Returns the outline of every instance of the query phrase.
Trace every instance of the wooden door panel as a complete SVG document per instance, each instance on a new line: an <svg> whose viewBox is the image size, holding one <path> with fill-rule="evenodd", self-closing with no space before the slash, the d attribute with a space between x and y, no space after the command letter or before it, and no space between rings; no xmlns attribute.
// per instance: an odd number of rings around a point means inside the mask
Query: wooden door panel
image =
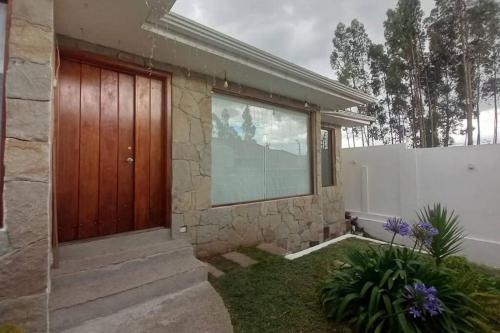
<svg viewBox="0 0 500 333"><path fill-rule="evenodd" d="M79 179L79 224L78 237L81 238L93 237L99 235L98 221L99 217L99 138L100 106L98 102L100 99L100 78L101 72L99 68L87 65L81 65L81 91L80 134Z"/></svg>
<svg viewBox="0 0 500 333"><path fill-rule="evenodd" d="M136 79L136 121L135 125L136 131L136 136L135 175L135 225L136 229L142 229L148 227L149 215L149 185L150 175L149 176L150 167L150 80L144 77L138 76Z"/></svg>
<svg viewBox="0 0 500 333"><path fill-rule="evenodd" d="M150 183L150 191L149 196L150 202L149 206L150 210L150 223L154 226L161 226L164 222L164 210L165 204L164 189L162 185L165 183L164 174L164 149L163 136L162 97L163 86L162 81L151 79L150 114L150 122L151 126L150 131L150 175L149 179Z"/></svg>
<svg viewBox="0 0 500 333"><path fill-rule="evenodd" d="M103 134L100 139L99 151L100 161L99 188L99 226L101 235L106 235L116 232L117 218L117 192L118 184L117 180L118 174L117 170L118 152L118 73L103 69L101 72L101 99L100 104L101 108L100 131Z"/></svg>
<svg viewBox="0 0 500 333"><path fill-rule="evenodd" d="M57 129L58 141L64 143L57 146L56 155L65 158L59 158L56 162L56 183L57 187L56 191L57 201L58 228L60 241L65 241L75 239L77 235L78 213L78 182L79 166L78 167L79 156L80 90L80 64L73 62L63 60L61 63L59 89L59 98L58 105L60 111L57 116Z"/></svg>
<svg viewBox="0 0 500 333"><path fill-rule="evenodd" d="M128 157L134 159L135 152L134 135L134 76L121 73L119 75L119 131L118 154L118 219L117 232L122 232L134 230L134 161L127 161Z"/></svg>
<svg viewBox="0 0 500 333"><path fill-rule="evenodd" d="M104 62L102 66L84 61L63 58L60 65L56 104L55 125L56 154L55 171L55 198L59 240L68 241L157 226L167 225L169 208L166 201L171 195L165 191L171 183L167 173L170 169L168 132L166 123L171 119L165 108L168 98L165 93L169 81L131 73L129 67L124 67L123 72Z"/></svg>

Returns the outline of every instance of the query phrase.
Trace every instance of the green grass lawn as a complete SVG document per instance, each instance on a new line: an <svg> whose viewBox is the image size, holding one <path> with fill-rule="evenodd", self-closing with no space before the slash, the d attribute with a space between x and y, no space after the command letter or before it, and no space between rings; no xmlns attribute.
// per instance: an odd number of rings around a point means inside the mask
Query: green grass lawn
<svg viewBox="0 0 500 333"><path fill-rule="evenodd" d="M221 295L230 313L235 332L345 332L349 331L326 320L319 302L318 290L331 271L335 270L339 265L338 260L342 260L344 252L347 248L367 246L365 242L357 240L346 240L303 257L292 261L252 248L239 250L243 253L257 260L259 264L246 268L242 268L221 257L212 258L209 262L227 274L219 278L209 278L212 284Z"/></svg>
<svg viewBox="0 0 500 333"><path fill-rule="evenodd" d="M227 274L217 279L210 276L210 281L223 298L231 316L232 323L236 332L244 333L249 332L302 332L306 333L319 332L350 332L348 329L326 320L319 301L319 290L322 284L339 265L338 260L342 261L346 250L350 248L370 246L366 242L354 239L350 239L332 245L313 253L292 261L272 255L254 248L240 249L239 251L257 260L258 263L247 268L243 268L221 257L214 257L208 261ZM488 278L487 288L500 291L500 271L477 265L469 264L472 271L464 274L475 279ZM493 320L498 319L498 297L493 300L478 300L482 306L489 308L488 312ZM480 291L484 287L479 286L476 291Z"/></svg>

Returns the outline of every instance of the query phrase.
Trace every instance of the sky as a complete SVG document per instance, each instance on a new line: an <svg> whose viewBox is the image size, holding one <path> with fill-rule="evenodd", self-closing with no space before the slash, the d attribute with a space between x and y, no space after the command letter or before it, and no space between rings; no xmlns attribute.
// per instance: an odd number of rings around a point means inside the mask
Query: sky
<svg viewBox="0 0 500 333"><path fill-rule="evenodd" d="M174 6L173 11L235 38L318 73L334 79L335 75L330 66L329 57L332 50L332 39L337 24L341 22L349 24L352 19L356 18L363 23L372 41L379 43L384 42L383 23L387 9L395 7L397 0L242 0L177 0ZM423 11L429 12L435 0L422 0Z"/></svg>
<svg viewBox="0 0 500 333"><path fill-rule="evenodd" d="M228 35L327 77L335 79L335 74L330 65L329 59L332 49L332 39L337 24L341 22L349 24L352 19L356 18L364 24L369 36L374 43L384 43L383 23L386 17L386 10L395 7L397 0L241 0L177 0L173 8L175 12ZM482 134L485 142L491 139L493 128L491 105L484 104L482 108L482 119L481 124ZM428 15L434 4L434 0L421 0L424 16ZM459 144L464 141L461 136L455 135L455 141Z"/></svg>

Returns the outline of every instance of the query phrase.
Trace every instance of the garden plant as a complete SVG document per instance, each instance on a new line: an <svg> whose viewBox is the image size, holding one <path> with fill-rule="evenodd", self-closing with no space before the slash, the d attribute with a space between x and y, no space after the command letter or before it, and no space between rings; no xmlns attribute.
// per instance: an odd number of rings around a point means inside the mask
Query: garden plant
<svg viewBox="0 0 500 333"><path fill-rule="evenodd" d="M372 246L368 249L354 249L345 254L348 265L334 273L321 290L320 296L322 304L328 318L348 325L355 332L493 332L491 321L478 303L480 294L490 301L499 299L495 290L491 293L477 293L485 289L468 290L459 284L463 277L450 265L456 257L450 257L460 251L464 235L456 216L438 204L431 207L427 207L418 213L419 221L411 225L402 218L389 218L383 228L393 234L389 245ZM414 244L409 248L395 245L394 241L397 235L411 238Z"/></svg>

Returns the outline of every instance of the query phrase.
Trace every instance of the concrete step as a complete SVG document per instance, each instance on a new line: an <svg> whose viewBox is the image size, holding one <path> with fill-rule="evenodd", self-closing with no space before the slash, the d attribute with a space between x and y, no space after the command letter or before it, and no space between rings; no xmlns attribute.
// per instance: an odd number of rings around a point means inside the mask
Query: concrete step
<svg viewBox="0 0 500 333"><path fill-rule="evenodd" d="M51 332L58 332L81 324L88 320L112 314L123 309L148 301L153 298L178 292L191 287L207 280L207 266L194 257L191 245L181 240L170 240L164 237L164 229L150 232L116 237L127 244L122 244L113 238L95 240L95 246L90 242L67 245L58 269L53 270L49 305L50 313ZM75 245L78 249L69 248Z"/></svg>
<svg viewBox="0 0 500 333"><path fill-rule="evenodd" d="M181 333L203 332L210 333L232 333L233 331L229 314L221 298L208 282L203 282L180 292L156 298L147 302L125 309L111 315L90 320L79 326L68 329L63 333L87 333L91 332L122 333L162 333L166 332Z"/></svg>
<svg viewBox="0 0 500 333"><path fill-rule="evenodd" d="M115 253L129 249L152 244L164 243L167 241L171 240L170 231L169 229L161 228L156 228L152 229L146 229L137 231L118 234L83 240L64 243L59 246L59 260L62 262L68 260L77 260L101 255L111 253Z"/></svg>
<svg viewBox="0 0 500 333"><path fill-rule="evenodd" d="M81 251L78 259L70 257L64 252L67 249L62 249L61 254L64 254L65 259L60 260L59 268L52 270L51 278L57 278L65 275L88 270L95 269L113 264L119 264L130 260L143 258L157 254L173 254L177 252L177 255L193 255L192 245L182 240L166 240L162 242L146 242L140 245L134 245L122 248L110 250L106 252L91 251L87 256L83 255L84 250Z"/></svg>

